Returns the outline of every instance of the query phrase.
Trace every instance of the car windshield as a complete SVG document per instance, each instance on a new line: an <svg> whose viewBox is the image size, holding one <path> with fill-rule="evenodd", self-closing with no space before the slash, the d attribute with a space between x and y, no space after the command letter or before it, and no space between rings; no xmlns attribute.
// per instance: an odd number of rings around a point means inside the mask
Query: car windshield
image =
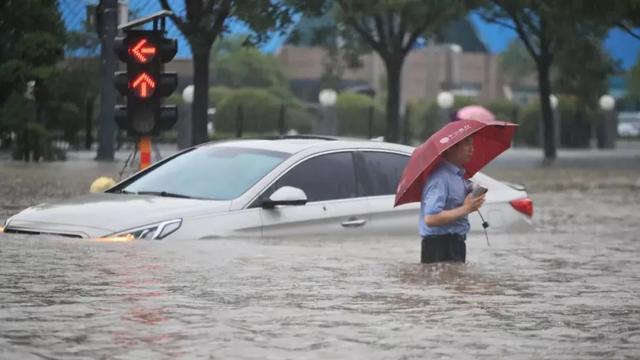
<svg viewBox="0 0 640 360"><path fill-rule="evenodd" d="M236 198L242 194L290 155L284 152L236 147L215 146L198 148L192 151L187 152L167 162L132 182L120 191L124 193L145 193L170 196L188 197L217 200L230 200Z"/></svg>

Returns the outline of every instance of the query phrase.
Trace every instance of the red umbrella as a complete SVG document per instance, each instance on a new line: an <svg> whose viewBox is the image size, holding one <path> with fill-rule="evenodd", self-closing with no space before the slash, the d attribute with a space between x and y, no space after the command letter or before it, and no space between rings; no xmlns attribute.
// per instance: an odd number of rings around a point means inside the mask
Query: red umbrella
<svg viewBox="0 0 640 360"><path fill-rule="evenodd" d="M465 177L471 177L493 159L510 147L517 125L503 121L497 121L491 112L480 106L468 106L459 110L456 115L456 120L449 123L435 133L424 143L415 149L404 171L397 188L394 207L406 203L421 201L422 192L426 179L433 168L440 162L441 156L445 151L462 140L473 135L474 149L472 158L465 166Z"/></svg>

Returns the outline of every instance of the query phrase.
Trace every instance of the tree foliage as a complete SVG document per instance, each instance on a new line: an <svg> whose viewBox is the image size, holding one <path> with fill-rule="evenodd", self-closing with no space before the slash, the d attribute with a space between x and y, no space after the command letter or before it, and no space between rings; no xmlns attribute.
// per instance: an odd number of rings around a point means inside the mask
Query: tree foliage
<svg viewBox="0 0 640 360"><path fill-rule="evenodd" d="M273 55L264 53L252 46L243 44L243 40L244 36L238 36L227 39L220 39L213 48L211 65L215 78L217 84L233 88L244 87L251 87L281 89L288 89L288 81L281 69L278 61Z"/></svg>
<svg viewBox="0 0 640 360"><path fill-rule="evenodd" d="M385 64L387 77L386 129L386 137L388 141L397 141L399 137L399 119L401 79L402 67L407 54L412 50L419 39L432 35L437 29L451 20L462 15L465 9L462 2L450 0L436 0L428 1L406 0L336 0L336 19L339 25L357 34L363 44L379 55Z"/></svg>
<svg viewBox="0 0 640 360"><path fill-rule="evenodd" d="M220 35L228 32L230 20L247 24L252 31L248 41L258 43L267 39L274 30L282 29L292 21L292 10L285 1L275 0L256 0L252 1L236 0L184 0L184 11L179 11L171 7L168 0L158 0L162 8L173 12L171 19L188 41L192 51L194 67L194 101L192 107L193 120L191 141L194 145L208 140L207 135L207 95L209 84L209 65L210 53L212 45Z"/></svg>
<svg viewBox="0 0 640 360"><path fill-rule="evenodd" d="M575 95L577 107L587 107L596 110L599 97L608 92L608 76L614 73L616 69L616 65L612 58L602 50L602 42L599 38L587 37L580 37L569 43L558 53L555 65L554 87L557 93ZM576 61L576 59L585 59L585 61Z"/></svg>
<svg viewBox="0 0 640 360"><path fill-rule="evenodd" d="M65 32L55 0L23 0L19 1L0 1L0 106L15 91L20 92L24 91L27 82L34 79L39 87L42 81L47 79L55 74L55 65L63 56L63 49Z"/></svg>
<svg viewBox="0 0 640 360"><path fill-rule="evenodd" d="M631 68L629 72L627 82L628 80L627 92L628 90L628 97L632 99L640 99L640 56L635 65Z"/></svg>
<svg viewBox="0 0 640 360"><path fill-rule="evenodd" d="M401 74L405 58L419 40L430 36L442 25L464 13L463 1L451 0L433 0L429 1L409 0L337 0L320 2L324 6L315 6L315 9L322 9L318 13L325 14L331 11L336 26L320 28L316 33L314 42L323 43L330 48L337 47L347 58L347 63L356 64L357 55L365 51L377 53L385 64L387 84L386 111L386 140L397 141L399 137Z"/></svg>
<svg viewBox="0 0 640 360"><path fill-rule="evenodd" d="M500 69L510 83L520 86L523 80L536 72L536 67L534 62L527 50L520 40L516 39L509 43L508 47L500 56Z"/></svg>
<svg viewBox="0 0 640 360"><path fill-rule="evenodd" d="M595 7L592 3L579 0L567 0L563 1L549 0L489 0L481 13L488 20L514 30L530 55L536 66L544 137L544 157L550 160L555 159L556 155L553 113L551 107L549 98L552 92L551 75L551 68L559 52L570 43L581 37L587 36L602 37L606 31L607 26L588 16Z"/></svg>
<svg viewBox="0 0 640 360"><path fill-rule="evenodd" d="M223 94L218 103L216 108L215 123L216 131L228 134L233 134L239 125L239 121L242 121L243 132L255 134L277 133L282 110L284 118L286 129L294 129L301 133L308 133L312 125L312 117L295 98L283 99L265 89L244 87L246 88L224 90L220 88L216 89Z"/></svg>

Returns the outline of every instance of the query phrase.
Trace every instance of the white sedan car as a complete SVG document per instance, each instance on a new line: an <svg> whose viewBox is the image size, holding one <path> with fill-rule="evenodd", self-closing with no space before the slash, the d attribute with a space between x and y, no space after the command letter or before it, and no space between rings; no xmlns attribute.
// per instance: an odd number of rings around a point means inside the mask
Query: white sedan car
<svg viewBox="0 0 640 360"><path fill-rule="evenodd" d="M394 195L398 181L413 149L409 146L373 141L336 139L317 137L285 137L269 139L228 141L205 144L185 150L129 177L105 192L33 206L8 219L4 227L4 233L51 234L83 238L127 239L209 239L227 237L269 238L317 236L341 237L418 236L419 203L407 204L394 208ZM530 226L533 206L524 189L502 183L478 172L472 180L489 189L482 213L491 226L490 231L501 231ZM473 230L483 230L477 213L469 217Z"/></svg>

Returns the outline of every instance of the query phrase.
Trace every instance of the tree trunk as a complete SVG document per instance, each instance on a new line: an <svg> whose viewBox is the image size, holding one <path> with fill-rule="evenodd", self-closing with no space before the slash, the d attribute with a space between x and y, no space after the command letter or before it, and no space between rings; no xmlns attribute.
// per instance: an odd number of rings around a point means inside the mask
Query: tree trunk
<svg viewBox="0 0 640 360"><path fill-rule="evenodd" d="M401 90L401 77L403 61L405 59L390 59L385 62L387 73L387 91L386 114L387 127L386 130L386 137L385 141L392 142L397 142L398 140L399 118Z"/></svg>
<svg viewBox="0 0 640 360"><path fill-rule="evenodd" d="M538 64L538 78L540 102L542 118L542 130L544 154L544 158L547 160L554 160L556 157L555 134L554 122L550 99L551 92L550 75L550 63L546 59L542 59Z"/></svg>
<svg viewBox="0 0 640 360"><path fill-rule="evenodd" d="M193 48L193 63L194 73L193 77L194 87L194 98L192 106L191 146L209 141L207 130L208 91L209 85L209 70L210 46L203 49Z"/></svg>

